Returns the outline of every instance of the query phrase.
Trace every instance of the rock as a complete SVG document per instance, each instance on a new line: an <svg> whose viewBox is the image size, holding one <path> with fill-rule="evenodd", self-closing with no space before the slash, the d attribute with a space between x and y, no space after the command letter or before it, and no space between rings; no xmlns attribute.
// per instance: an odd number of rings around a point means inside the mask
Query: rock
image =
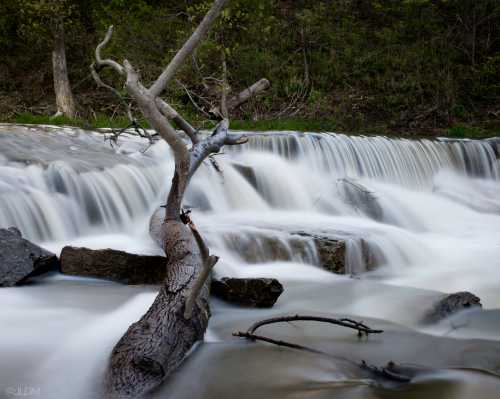
<svg viewBox="0 0 500 399"><path fill-rule="evenodd" d="M313 240L317 253L320 266L326 270L338 274L346 274L346 243L344 239L340 239L308 233L303 231L299 232L295 232L294 234L299 236L309 238Z"/></svg>
<svg viewBox="0 0 500 399"><path fill-rule="evenodd" d="M337 186L341 197L345 203L369 217L375 220L382 221L384 215L383 210L375 194L360 183L352 179L343 178L337 181Z"/></svg>
<svg viewBox="0 0 500 399"><path fill-rule="evenodd" d="M270 278L223 278L219 280L213 280L211 286L211 293L216 296L226 301L246 306L262 308L272 307L283 291L283 287L278 280Z"/></svg>
<svg viewBox="0 0 500 399"><path fill-rule="evenodd" d="M154 256L131 254L121 251L110 249L93 250L86 248L77 248L68 246L63 248L60 259L61 263L61 272L69 275L100 278L131 285L140 284L158 284L162 283L166 275L166 258L161 256Z"/></svg>
<svg viewBox="0 0 500 399"><path fill-rule="evenodd" d="M272 261L290 261L304 259L312 261L314 256L312 248L308 248L308 244L306 240L300 237L284 236L277 234L265 234L258 232L237 232L233 233L226 233L222 236L227 247L238 254L245 262L252 263L260 263Z"/></svg>
<svg viewBox="0 0 500 399"><path fill-rule="evenodd" d="M236 163L232 163L232 165L247 181L250 184L255 188L257 188L257 178L255 172L252 167L242 164Z"/></svg>
<svg viewBox="0 0 500 399"><path fill-rule="evenodd" d="M0 287L11 287L25 282L28 278L36 276L52 270L58 270L59 264L57 257L52 253L38 246L23 238L21 232L17 229L13 227L7 229L0 229Z"/></svg>
<svg viewBox="0 0 500 399"><path fill-rule="evenodd" d="M447 295L446 295L434 305L434 307L428 312L424 318L424 323L434 323L444 319L460 311L473 308L481 309L482 305L479 298L470 292L459 292Z"/></svg>
<svg viewBox="0 0 500 399"><path fill-rule="evenodd" d="M301 231L290 233L289 237L282 234L268 234L257 232L250 232L226 233L223 237L228 248L238 253L243 260L249 263L259 263L273 261L304 261L310 263L318 261L320 266L329 271L340 274L345 274L346 240L312 234Z"/></svg>
<svg viewBox="0 0 500 399"><path fill-rule="evenodd" d="M346 245L345 241L321 237L315 237L314 241L318 254L320 264L324 269L337 274L346 274Z"/></svg>

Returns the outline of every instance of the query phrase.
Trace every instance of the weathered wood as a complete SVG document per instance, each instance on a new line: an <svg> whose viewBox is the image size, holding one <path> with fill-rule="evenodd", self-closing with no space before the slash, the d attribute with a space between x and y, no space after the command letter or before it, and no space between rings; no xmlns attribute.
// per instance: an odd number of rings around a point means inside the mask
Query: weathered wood
<svg viewBox="0 0 500 399"><path fill-rule="evenodd" d="M266 90L270 87L270 81L264 78L254 83L254 84L240 92L239 94L228 99L226 103L227 110L230 111L235 109L241 105L246 102L251 98ZM220 107L215 107L210 110L210 114L217 115L221 115L222 111Z"/></svg>
<svg viewBox="0 0 500 399"><path fill-rule="evenodd" d="M108 30L105 39L96 47L96 68L92 69L94 78L98 84L105 87L97 72L100 67L110 67L125 78L125 88L158 135L166 141L172 150L175 163L174 174L163 214L157 213L152 217L151 234L166 252L166 279L156 299L145 315L131 326L113 349L105 380L105 395L110 398L137 398L155 388L178 367L196 342L202 340L209 319L208 284L211 269L217 260L216 256L210 255L207 247L189 218L181 209L184 194L191 178L203 161L211 154L220 150L223 145L241 144L247 140L243 135L228 134L229 120L224 117L211 136L200 139L195 129L165 101L159 96L187 56L191 54L205 36L227 0L216 0L199 26L155 82L149 89L143 86L136 71L128 61L124 60L122 65L113 60L101 58L101 51L111 39L112 27ZM173 127L171 120L190 137L192 144L190 148Z"/></svg>
<svg viewBox="0 0 500 399"><path fill-rule="evenodd" d="M191 317L187 320L184 316L185 301L198 275L202 270L202 259L193 235L188 227L183 222L170 220L162 224L159 239L164 242L167 256L167 278L154 302L145 315L137 322L131 325L128 330L113 349L105 381L106 394L108 398L136 398L155 388L180 365L195 342L202 340L209 320L208 285L203 286L196 300Z"/></svg>
<svg viewBox="0 0 500 399"><path fill-rule="evenodd" d="M205 16L202 21L182 47L176 54L169 64L150 88L150 93L155 97L159 96L184 62L187 57L191 55L196 48L205 37L213 24L221 12L227 0L215 0L212 6Z"/></svg>

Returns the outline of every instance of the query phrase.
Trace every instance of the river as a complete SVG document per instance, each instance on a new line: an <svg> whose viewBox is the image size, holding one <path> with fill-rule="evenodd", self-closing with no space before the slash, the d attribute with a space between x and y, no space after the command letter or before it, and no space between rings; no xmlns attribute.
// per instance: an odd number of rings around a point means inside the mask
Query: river
<svg viewBox="0 0 500 399"><path fill-rule="evenodd" d="M246 309L211 299L212 315L204 343L197 346L180 370L152 395L156 398L341 398L422 398L497 399L500 391L500 164L494 144L486 141L408 140L321 133L267 132L252 135L248 144L228 149L216 157L221 173L208 162L196 174L184 202L192 208L192 218L210 242L211 252L221 257L214 271L217 276L276 277L286 289L272 309ZM58 254L65 245L120 249L145 254L161 253L147 233L149 216L164 200L174 165L166 144L160 141L151 147L134 136L126 136L113 148L99 133L67 128L0 126L0 227L18 226L25 237ZM157 287L125 286L105 281L51 274L22 287L0 288L0 398L24 397L98 399L99 385L111 348L128 327L144 313L155 297ZM286 324L263 328L262 333L319 349L329 355L320 355L241 340L230 335L234 330L245 330L252 322L271 316L297 313L355 318L386 332L360 340L352 331L316 323ZM292 232L300 231L347 239L347 275L334 275L320 268L313 245L307 256L297 256L287 244ZM465 312L432 326L420 323L424 314L443 293L467 290L482 298L483 311ZM287 260L276 261L262 244L258 263L249 263L225 239L228 233L259 243L262 236L279 240L290 252ZM379 381L355 365L363 360L378 367L392 361L419 369L409 385ZM367 248L374 256L378 267L371 272L362 253Z"/></svg>

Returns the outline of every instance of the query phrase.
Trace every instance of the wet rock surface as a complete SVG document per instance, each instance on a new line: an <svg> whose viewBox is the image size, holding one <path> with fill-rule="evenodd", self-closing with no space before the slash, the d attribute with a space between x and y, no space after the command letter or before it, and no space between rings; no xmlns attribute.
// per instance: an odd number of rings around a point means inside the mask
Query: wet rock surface
<svg viewBox="0 0 500 399"><path fill-rule="evenodd" d="M166 261L165 257L159 256L139 255L111 249L92 250L87 248L79 248L67 246L63 248L60 259L62 273L76 276L100 278L131 285L142 284L161 284L165 278L166 272Z"/></svg>
<svg viewBox="0 0 500 399"><path fill-rule="evenodd" d="M346 244L345 240L308 233L308 232L301 231L294 233L298 236L312 239L314 243L317 253L319 264L324 269L337 274L346 274Z"/></svg>
<svg viewBox="0 0 500 399"><path fill-rule="evenodd" d="M459 292L447 295L446 295L434 305L432 309L426 314L423 321L426 323L433 323L438 322L454 314L464 310L473 309L481 309L482 306L480 298L469 292Z"/></svg>
<svg viewBox="0 0 500 399"><path fill-rule="evenodd" d="M265 308L272 307L284 290L280 282L276 279L264 278L226 278L218 280L213 280L211 284L211 293L217 297L225 301L249 307Z"/></svg>
<svg viewBox="0 0 500 399"><path fill-rule="evenodd" d="M257 177L253 168L249 166L243 164L237 163L233 163L232 165L245 179L249 183L255 188L257 188Z"/></svg>
<svg viewBox="0 0 500 399"><path fill-rule="evenodd" d="M17 229L12 227L7 229L0 229L0 287L9 287L24 283L27 279L59 268L59 262L56 255L38 246L23 238L21 232Z"/></svg>

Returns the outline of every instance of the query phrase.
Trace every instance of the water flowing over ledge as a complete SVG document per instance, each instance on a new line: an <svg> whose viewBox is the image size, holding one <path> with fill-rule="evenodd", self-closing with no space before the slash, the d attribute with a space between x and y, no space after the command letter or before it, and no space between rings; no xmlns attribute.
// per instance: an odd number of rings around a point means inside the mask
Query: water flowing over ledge
<svg viewBox="0 0 500 399"><path fill-rule="evenodd" d="M351 136L329 133L278 133L270 133L254 134L246 146L234 148L236 151L250 149L260 152L267 151L292 160L306 162L316 171L325 171L339 177L362 178L360 177L375 178L407 186L428 187L436 173L443 169L448 169L471 176L498 179L500 175L498 162L492 142L477 140L433 140L425 139L415 140L365 136Z"/></svg>
<svg viewBox="0 0 500 399"><path fill-rule="evenodd" d="M248 397L256 396L294 398L302 394L317 398L379 397L383 394L347 363L259 345L247 345L230 338L232 330L244 329L255 320L284 314L307 313L350 315L387 331L378 339L362 341L343 331L309 326L298 333L297 326L285 325L274 331L281 338L299 342L339 356L381 365L389 360L424 364L433 367L479 367L496 372L500 369L498 260L500 256L500 189L498 148L490 141L434 141L345 136L340 134L252 133L248 145L227 148L217 158L222 174L208 163L199 169L186 196L185 205L193 209L193 218L210 243L211 251L221 257L214 271L219 276L279 278L286 290L272 310L244 310L215 300L206 343L193 353L184 367L158 392L157 397L193 398ZM57 252L64 244L150 253L158 250L147 234L148 216L163 202L173 167L168 147L161 141L142 153L147 145L131 135L120 138L118 148L104 143L102 134L67 128L0 127L0 227L17 226L28 237ZM109 350L130 324L144 313L155 297L155 287L130 287L94 280L64 277L57 274L30 286L0 289L1 362L0 394L30 387L44 398L96 398ZM405 394L438 397L497 399L500 383L497 377L467 370L433 371L409 386ZM427 329L418 324L424 310L443 292L469 290L480 296L487 311L463 315ZM346 270L356 278L333 274L321 269L312 234L346 241ZM377 263L377 270L363 274L368 268L366 250ZM242 255L251 248L251 258Z"/></svg>

